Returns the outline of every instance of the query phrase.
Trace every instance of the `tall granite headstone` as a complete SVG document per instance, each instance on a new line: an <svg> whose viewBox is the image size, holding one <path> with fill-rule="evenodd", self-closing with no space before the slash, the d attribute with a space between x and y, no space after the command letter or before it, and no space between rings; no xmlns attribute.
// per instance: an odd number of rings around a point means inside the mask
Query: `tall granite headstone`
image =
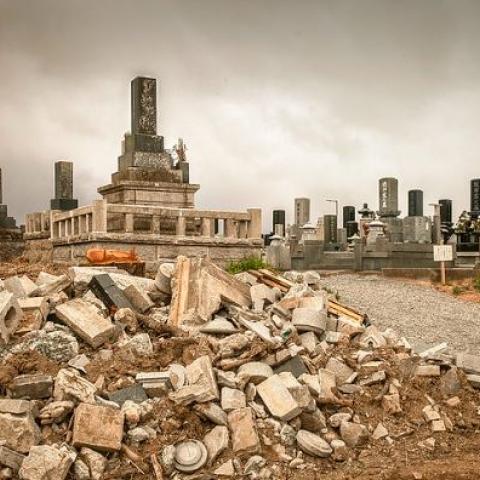
<svg viewBox="0 0 480 480"><path fill-rule="evenodd" d="M51 210L60 210L65 211L74 209L78 207L78 200L73 198L73 162L65 161L56 161L54 168L54 182L55 198L51 200Z"/></svg>

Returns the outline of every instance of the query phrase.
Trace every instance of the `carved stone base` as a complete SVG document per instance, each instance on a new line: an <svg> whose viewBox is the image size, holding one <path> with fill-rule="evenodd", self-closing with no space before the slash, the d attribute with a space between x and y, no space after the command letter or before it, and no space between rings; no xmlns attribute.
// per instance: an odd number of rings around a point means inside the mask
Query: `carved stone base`
<svg viewBox="0 0 480 480"><path fill-rule="evenodd" d="M114 183L100 187L98 191L108 203L118 204L159 206L179 208L194 208L195 204L194 197L195 193L199 190L200 186L195 184L160 182L146 181L120 180Z"/></svg>

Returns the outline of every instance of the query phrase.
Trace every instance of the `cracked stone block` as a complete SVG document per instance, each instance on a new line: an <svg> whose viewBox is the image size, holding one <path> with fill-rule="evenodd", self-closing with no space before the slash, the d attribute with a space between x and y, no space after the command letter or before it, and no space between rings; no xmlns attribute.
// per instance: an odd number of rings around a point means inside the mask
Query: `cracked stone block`
<svg viewBox="0 0 480 480"><path fill-rule="evenodd" d="M10 386L12 397L17 398L27 397L31 399L40 399L49 398L52 394L52 389L53 381L51 376L39 374L28 374L15 377Z"/></svg>
<svg viewBox="0 0 480 480"><path fill-rule="evenodd" d="M233 452L237 454L244 454L255 453L259 451L260 445L257 431L252 409L249 406L241 409L235 410L228 414L228 422L231 434Z"/></svg>
<svg viewBox="0 0 480 480"><path fill-rule="evenodd" d="M0 401L0 443L13 450L22 453L28 453L31 448L39 443L41 439L41 433L39 428L34 419L32 412L32 406L31 402L24 400L16 400L4 399Z"/></svg>
<svg viewBox="0 0 480 480"><path fill-rule="evenodd" d="M5 343L9 343L10 336L14 334L20 323L23 317L23 313L13 293L6 291L2 291L0 294L0 336Z"/></svg>
<svg viewBox="0 0 480 480"><path fill-rule="evenodd" d="M55 310L57 317L71 329L76 334L92 347L97 348L111 338L114 332L115 328L111 321L98 314L97 308L90 303L79 298L78 298L57 306Z"/></svg>
<svg viewBox="0 0 480 480"><path fill-rule="evenodd" d="M274 375L257 386L257 391L262 400L272 415L284 421L288 421L301 414L302 410L278 375Z"/></svg>
<svg viewBox="0 0 480 480"><path fill-rule="evenodd" d="M124 415L122 411L110 407L93 405L82 403L75 409L75 417L73 431L73 447L88 447L100 451L116 451L120 450L123 437Z"/></svg>
<svg viewBox="0 0 480 480"><path fill-rule="evenodd" d="M19 471L20 478L24 480L64 480L67 476L70 469L75 460L77 455L74 449L63 443L60 447L45 445L32 447L28 456L24 461Z"/></svg>

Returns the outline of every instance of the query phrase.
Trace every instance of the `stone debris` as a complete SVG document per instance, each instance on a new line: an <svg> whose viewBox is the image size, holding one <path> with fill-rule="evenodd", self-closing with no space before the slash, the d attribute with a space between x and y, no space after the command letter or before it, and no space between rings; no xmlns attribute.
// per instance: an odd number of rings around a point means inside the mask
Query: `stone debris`
<svg viewBox="0 0 480 480"><path fill-rule="evenodd" d="M24 480L64 480L67 476L71 466L75 461L77 454L72 448L64 444L59 447L46 445L35 446L30 449L29 455L25 458L19 471L20 478Z"/></svg>
<svg viewBox="0 0 480 480"><path fill-rule="evenodd" d="M189 478L231 477L244 476L252 480L282 479L297 471L312 478L329 465L357 466L383 449L399 448L431 454L448 445L455 436L474 431L478 422L471 418L480 385L480 356L469 354L453 355L444 342L416 353L406 340L390 329L384 331L366 321L366 316L342 304L319 289L319 276L315 273L280 276L266 270L251 271L231 276L208 259L179 257L176 264L160 264L155 280L132 276L116 268L71 267L68 275L40 274L35 282L21 276L8 278L0 295L0 358L5 366L0 381L0 478L18 478L31 480L131 478L138 474L158 480ZM26 326L25 317L32 315L36 321Z"/></svg>
<svg viewBox="0 0 480 480"><path fill-rule="evenodd" d="M124 415L122 411L109 407L99 406L82 403L75 410L75 417L72 440L75 447L87 447L101 451L116 451L120 450L123 437Z"/></svg>
<svg viewBox="0 0 480 480"><path fill-rule="evenodd" d="M71 330L92 347L97 348L110 339L114 331L114 326L111 321L106 319L97 313L97 309L90 303L82 299L75 299L62 304L56 307L56 314L58 318L68 326Z"/></svg>
<svg viewBox="0 0 480 480"><path fill-rule="evenodd" d="M23 313L14 294L7 291L0 291L0 337L4 343L8 343L11 335L13 335L17 329L23 317Z"/></svg>

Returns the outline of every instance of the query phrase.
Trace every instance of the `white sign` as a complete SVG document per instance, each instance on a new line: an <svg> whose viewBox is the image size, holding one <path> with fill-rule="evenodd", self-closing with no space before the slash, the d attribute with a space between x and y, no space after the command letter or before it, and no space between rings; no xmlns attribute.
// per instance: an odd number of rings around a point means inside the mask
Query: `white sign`
<svg viewBox="0 0 480 480"><path fill-rule="evenodd" d="M453 249L452 245L435 245L434 248L434 261L439 262L443 262L452 261L453 259Z"/></svg>

